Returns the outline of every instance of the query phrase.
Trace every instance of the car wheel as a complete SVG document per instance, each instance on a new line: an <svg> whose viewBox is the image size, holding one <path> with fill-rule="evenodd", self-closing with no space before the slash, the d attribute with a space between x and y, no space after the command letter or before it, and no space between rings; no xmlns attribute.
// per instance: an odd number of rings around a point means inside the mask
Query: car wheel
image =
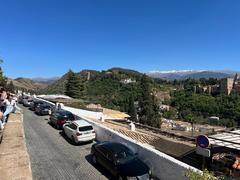
<svg viewBox="0 0 240 180"><path fill-rule="evenodd" d="M97 159L96 155L93 154L92 156L92 160L93 164L97 164Z"/></svg>
<svg viewBox="0 0 240 180"><path fill-rule="evenodd" d="M62 135L66 135L64 128L63 127L62 134Z"/></svg>

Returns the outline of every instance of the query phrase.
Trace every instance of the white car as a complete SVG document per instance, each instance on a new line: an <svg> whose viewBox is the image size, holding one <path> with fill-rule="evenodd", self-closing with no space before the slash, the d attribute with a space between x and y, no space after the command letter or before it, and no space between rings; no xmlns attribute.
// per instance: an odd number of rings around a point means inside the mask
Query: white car
<svg viewBox="0 0 240 180"><path fill-rule="evenodd" d="M84 142L92 141L94 140L96 136L95 131L92 126L91 124L84 120L77 120L70 122L68 124L68 122L63 125L63 133L75 143Z"/></svg>

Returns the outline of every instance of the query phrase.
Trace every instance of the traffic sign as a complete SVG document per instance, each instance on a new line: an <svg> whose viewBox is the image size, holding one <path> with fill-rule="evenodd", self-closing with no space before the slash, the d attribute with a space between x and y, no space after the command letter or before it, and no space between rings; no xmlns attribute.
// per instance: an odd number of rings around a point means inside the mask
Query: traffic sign
<svg viewBox="0 0 240 180"><path fill-rule="evenodd" d="M205 148L200 148L202 147L198 146L196 148L196 154L202 155L202 156L206 157L210 157L211 155L211 151L210 150Z"/></svg>
<svg viewBox="0 0 240 180"><path fill-rule="evenodd" d="M202 148L207 148L209 145L210 144L209 141L208 137L204 135L199 135L198 137L197 135L196 142L197 146L200 146Z"/></svg>

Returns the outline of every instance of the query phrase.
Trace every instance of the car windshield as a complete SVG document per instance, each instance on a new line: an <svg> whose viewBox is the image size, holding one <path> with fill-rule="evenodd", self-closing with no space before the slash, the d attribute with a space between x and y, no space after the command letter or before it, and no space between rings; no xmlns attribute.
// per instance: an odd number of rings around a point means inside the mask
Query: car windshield
<svg viewBox="0 0 240 180"><path fill-rule="evenodd" d="M67 112L63 112L62 114L61 112L61 116L66 119L73 120L75 119L73 114Z"/></svg>
<svg viewBox="0 0 240 180"><path fill-rule="evenodd" d="M35 105L39 105L44 103L41 102L35 102L34 101Z"/></svg>
<svg viewBox="0 0 240 180"><path fill-rule="evenodd" d="M126 148L125 150L119 152L114 155L116 160L116 163L119 164L125 164L130 161L136 158L136 156L133 152Z"/></svg>
<svg viewBox="0 0 240 180"><path fill-rule="evenodd" d="M45 106L41 106L46 109L49 109L52 108L48 105L43 105Z"/></svg>

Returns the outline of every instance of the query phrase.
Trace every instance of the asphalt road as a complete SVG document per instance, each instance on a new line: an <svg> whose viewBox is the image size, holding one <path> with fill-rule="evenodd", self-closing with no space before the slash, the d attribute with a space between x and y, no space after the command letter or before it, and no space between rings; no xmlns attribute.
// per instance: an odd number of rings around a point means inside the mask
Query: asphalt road
<svg viewBox="0 0 240 180"><path fill-rule="evenodd" d="M88 144L77 145L73 145L66 137L62 135L61 131L56 129L48 124L48 116L38 116L33 112L24 107L20 106L23 110L24 116L24 128L26 140L27 149L30 156L32 172L34 180L75 180L79 179L84 180L94 180L113 179L105 170L100 167L96 167L92 165L91 160L91 156L89 155L92 143Z"/></svg>

